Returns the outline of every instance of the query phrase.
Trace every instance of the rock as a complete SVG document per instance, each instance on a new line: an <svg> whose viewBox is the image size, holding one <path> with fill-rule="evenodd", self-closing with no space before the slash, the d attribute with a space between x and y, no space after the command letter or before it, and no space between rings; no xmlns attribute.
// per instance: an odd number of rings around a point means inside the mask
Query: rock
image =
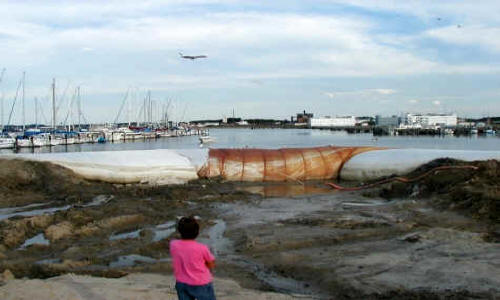
<svg viewBox="0 0 500 300"><path fill-rule="evenodd" d="M126 215L108 218L109 219L102 220L98 222L98 226L104 229L109 229L122 226L125 225L136 224L141 223L144 219L145 218L141 215L138 214L134 215Z"/></svg>
<svg viewBox="0 0 500 300"><path fill-rule="evenodd" d="M420 234L416 233L410 233L412 234L408 234L400 238L399 239L399 240L408 242L413 243L417 242L422 238Z"/></svg>
<svg viewBox="0 0 500 300"><path fill-rule="evenodd" d="M45 231L45 234L46 238L53 242L54 241L71 236L73 233L73 226L70 222L66 221L53 225L49 226Z"/></svg>
<svg viewBox="0 0 500 300"><path fill-rule="evenodd" d="M2 260L8 257L2 252L0 252L0 260Z"/></svg>

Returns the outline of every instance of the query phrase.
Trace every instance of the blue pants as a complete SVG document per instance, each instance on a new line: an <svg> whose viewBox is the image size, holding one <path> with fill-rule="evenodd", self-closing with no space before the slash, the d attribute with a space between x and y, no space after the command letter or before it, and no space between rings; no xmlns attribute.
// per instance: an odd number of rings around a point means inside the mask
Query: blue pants
<svg viewBox="0 0 500 300"><path fill-rule="evenodd" d="M199 285L201 286L193 285L186 284L184 283L176 282L175 286L177 291L178 299L181 300L216 300L212 282L205 285Z"/></svg>

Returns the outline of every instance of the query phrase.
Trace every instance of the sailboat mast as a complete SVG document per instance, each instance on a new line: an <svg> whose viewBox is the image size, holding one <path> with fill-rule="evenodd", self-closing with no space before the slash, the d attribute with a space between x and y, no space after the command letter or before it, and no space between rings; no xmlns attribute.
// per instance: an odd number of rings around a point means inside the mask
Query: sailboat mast
<svg viewBox="0 0 500 300"><path fill-rule="evenodd" d="M26 123L25 120L25 72L23 72L22 87L22 114L23 132L24 132L26 128L25 123Z"/></svg>
<svg viewBox="0 0 500 300"><path fill-rule="evenodd" d="M38 101L37 97L34 98L35 106L35 128L38 128Z"/></svg>
<svg viewBox="0 0 500 300"><path fill-rule="evenodd" d="M81 131L81 105L80 90L80 86L78 86L77 91L78 110L78 130Z"/></svg>
<svg viewBox="0 0 500 300"><path fill-rule="evenodd" d="M55 78L53 78L52 89L52 127L55 131L56 129L56 106L55 89Z"/></svg>
<svg viewBox="0 0 500 300"><path fill-rule="evenodd" d="M4 123L4 94L2 91L2 95L0 101L1 101L0 106L1 119L0 128L3 133ZM3 68L1 73L0 76L0 85L1 85L5 71L7 69Z"/></svg>

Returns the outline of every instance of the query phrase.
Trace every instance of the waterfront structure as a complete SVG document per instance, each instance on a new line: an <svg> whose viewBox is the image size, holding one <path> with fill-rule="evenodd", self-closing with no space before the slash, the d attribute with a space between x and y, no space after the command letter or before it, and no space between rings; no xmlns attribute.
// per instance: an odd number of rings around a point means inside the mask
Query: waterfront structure
<svg viewBox="0 0 500 300"><path fill-rule="evenodd" d="M398 127L400 125L401 121L401 119L397 116L394 115L390 117L383 117L379 115L376 115L375 119L375 123L378 127L379 126Z"/></svg>
<svg viewBox="0 0 500 300"><path fill-rule="evenodd" d="M308 121L308 126L312 128L324 128L345 127L354 127L356 124L356 118L353 116L336 117L332 117L326 116L327 117L319 118L310 118Z"/></svg>
<svg viewBox="0 0 500 300"><path fill-rule="evenodd" d="M304 109L303 113L297 113L296 116L296 123L308 123L310 119L311 119L315 116L314 115L313 113L307 113Z"/></svg>
<svg viewBox="0 0 500 300"><path fill-rule="evenodd" d="M403 116L404 124L413 127L430 127L434 126L453 127L457 126L457 121L458 119L456 114L412 114L408 113Z"/></svg>

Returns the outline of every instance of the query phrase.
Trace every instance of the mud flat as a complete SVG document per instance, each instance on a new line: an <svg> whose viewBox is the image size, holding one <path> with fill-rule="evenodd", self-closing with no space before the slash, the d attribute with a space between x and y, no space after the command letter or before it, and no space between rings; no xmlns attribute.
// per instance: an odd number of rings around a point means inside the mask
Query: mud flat
<svg viewBox="0 0 500 300"><path fill-rule="evenodd" d="M62 299L88 299L114 299L116 290L126 291L131 298L173 299L171 269L168 247L169 240L177 236L173 226L178 215L198 215L203 229L199 239L210 245L218 260L215 286L221 299L491 299L500 298L500 253L498 212L499 166L495 161L475 163L479 170L457 170L436 174L412 184L394 183L367 191L343 192L327 189L322 181L303 184L246 184L215 181L195 181L179 186L114 185L82 180L66 169L45 163L8 161L0 176L7 184L1 186L0 217L0 271L5 273L0 278L0 298L28 299L35 290L41 295L66 291ZM412 176L437 164L461 164L454 161L439 161L414 172Z"/></svg>

